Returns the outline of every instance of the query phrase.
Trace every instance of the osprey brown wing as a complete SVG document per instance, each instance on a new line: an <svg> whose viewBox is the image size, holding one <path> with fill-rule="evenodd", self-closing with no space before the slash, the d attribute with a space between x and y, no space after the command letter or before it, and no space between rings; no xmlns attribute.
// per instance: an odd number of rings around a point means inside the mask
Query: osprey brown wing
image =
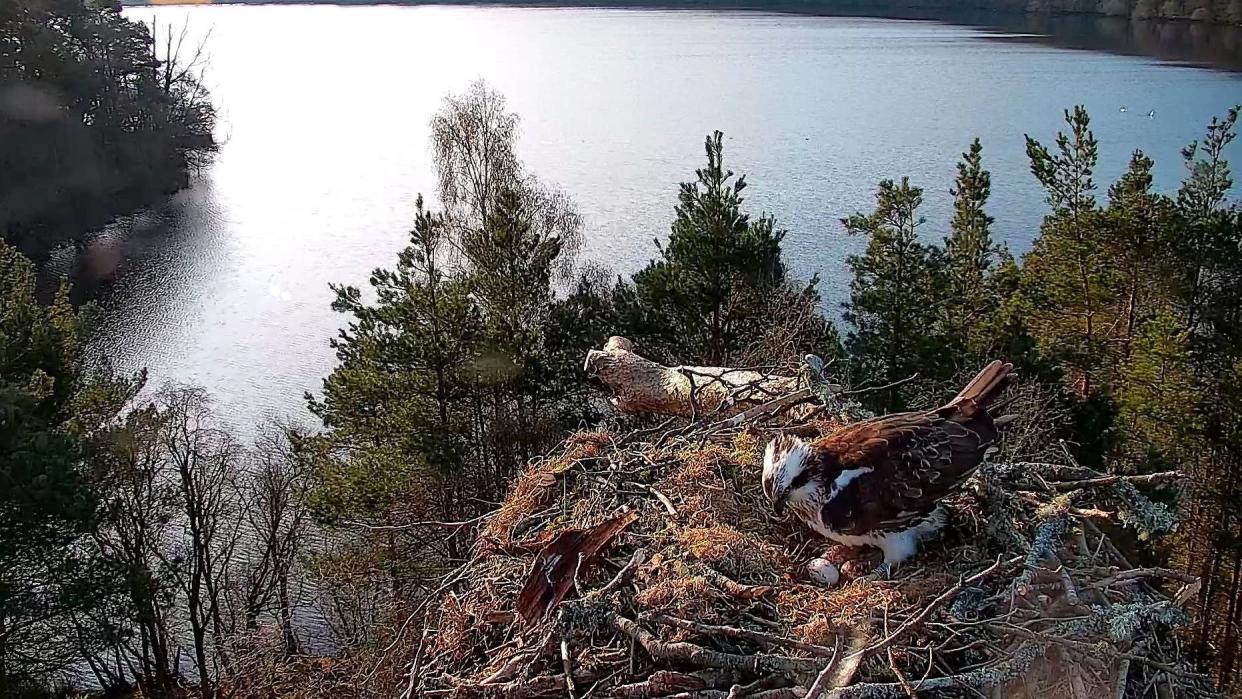
<svg viewBox="0 0 1242 699"><path fill-rule="evenodd" d="M1012 366L993 361L959 395L940 409L923 413L900 413L855 423L811 444L824 471L824 483L832 483L841 472L857 469L871 469L847 482L840 496L829 499L823 508L822 519L832 529L849 535L909 528L932 512L938 502L968 478L981 463L998 435L988 407L1010 382Z"/></svg>

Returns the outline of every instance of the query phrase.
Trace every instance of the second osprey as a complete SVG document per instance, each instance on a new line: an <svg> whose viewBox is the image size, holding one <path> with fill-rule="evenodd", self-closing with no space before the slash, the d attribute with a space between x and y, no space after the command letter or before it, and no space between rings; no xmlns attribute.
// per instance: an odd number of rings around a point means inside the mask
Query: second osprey
<svg viewBox="0 0 1242 699"><path fill-rule="evenodd" d="M992 361L952 400L936 410L893 414L854 423L810 443L789 435L778 435L766 448L762 479L763 489L778 515L789 508L806 524L829 539L851 546L868 545L883 549L885 571L913 555L922 539L943 527L945 516L938 502L955 490L975 471L997 439L997 428L1009 419L996 417L988 408L1015 377L1011 364Z"/></svg>

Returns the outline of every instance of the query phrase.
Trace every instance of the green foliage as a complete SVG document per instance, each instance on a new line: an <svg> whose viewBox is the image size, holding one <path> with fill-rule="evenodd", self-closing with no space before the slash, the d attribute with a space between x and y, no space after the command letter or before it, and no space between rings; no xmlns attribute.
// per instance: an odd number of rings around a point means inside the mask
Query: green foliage
<svg viewBox="0 0 1242 699"><path fill-rule="evenodd" d="M870 384L885 385L925 372L922 378L940 378L946 367L943 361L938 308L944 295L938 251L920 241L918 229L925 221L917 212L922 202L922 191L903 178L899 183L888 179L879 184L874 213L856 214L842 221L850 234L868 236L868 245L864 254L851 256L847 261L853 273L850 301L846 304L845 318L853 326L845 341L855 375ZM872 407L881 411L899 410L907 404L903 391L891 389L875 394Z"/></svg>
<svg viewBox="0 0 1242 699"><path fill-rule="evenodd" d="M117 215L142 207L187 184L189 171L201 164L214 146L212 131L215 114L209 98L197 78L200 56L177 55L186 37L153 37L147 27L121 16L119 3L78 0L35 0L0 3L0 83L5 91L6 108L0 120L0 227L13 237L39 239L77 236Z"/></svg>
<svg viewBox="0 0 1242 699"><path fill-rule="evenodd" d="M1027 150L1032 172L1044 188L1052 210L1045 218L1039 235L1024 261L1023 291L1028 302L1029 324L1043 355L1061 367L1080 395L1090 396L1113 348L1107 343L1109 291L1115 270L1103 232L1103 216L1095 201L1093 173L1098 157L1098 145L1089 127L1089 116L1081 106L1065 114L1071 132L1056 135L1056 155L1027 135Z"/></svg>
<svg viewBox="0 0 1242 699"><path fill-rule="evenodd" d="M1171 314L1163 313L1145 324L1135 344L1132 355L1122 370L1118 388L1119 421L1124 430L1124 449L1140 472L1176 469L1193 458L1193 453L1203 429L1200 407L1202 399L1191 361L1189 335Z"/></svg>
<svg viewBox="0 0 1242 699"><path fill-rule="evenodd" d="M750 346L789 316L816 316L815 280L800 290L789 278L780 252L785 233L768 214L754 219L742 211L745 176L737 177L723 165L723 134L717 131L705 139L706 167L696 170L696 181L681 184L668 243L656 243L660 257L633 276L633 286L618 291L618 306L628 333L650 355L719 366L735 363L754 348ZM807 329L803 336L792 338L793 350L830 353L836 336L826 322ZM787 356L766 356L764 363L783 360Z"/></svg>
<svg viewBox="0 0 1242 699"><path fill-rule="evenodd" d="M958 174L952 193L954 197L954 212L943 248L944 270L943 333L947 344L955 350L961 371L970 371L999 355L1015 360L1025 353L1019 346L1024 340L1022 330L1013 324L1017 316L1009 311L1017 290L1019 269L1005 246L994 241L991 234L992 217L985 212L991 190L991 175L982 165L982 145L976 138L957 166Z"/></svg>
<svg viewBox="0 0 1242 699"><path fill-rule="evenodd" d="M448 275L441 265L447 242L443 218L425 209L420 197L409 247L400 253L395 270L376 269L369 280L377 302L365 303L360 288L334 285L337 296L332 308L353 318L332 344L341 363L325 381L322 399L309 398L311 409L330 430L330 442L317 443L320 483L315 500L321 511L340 515L382 511L416 487L433 490L438 477L460 472L465 461L471 427L472 399L477 386L484 343L482 313L463 278Z"/></svg>
<svg viewBox="0 0 1242 699"><path fill-rule="evenodd" d="M591 411L580 361L588 348L600 344L613 316L611 290L594 275L581 275L569 294L559 299L553 289L571 266L582 223L571 201L524 172L513 151L516 117L506 111L503 97L477 82L465 95L448 98L431 125L445 213L428 211L419 198L409 246L399 254L396 268L373 271L368 298L356 287L335 286L334 310L350 315L349 325L332 344L341 363L325 381L321 398L309 398L311 410L323 420L327 432L299 440L300 453L311 462L317 483L311 500L322 519L385 518L402 508L432 519L469 518L487 503L501 498L513 473L560 438L565 424L576 424Z"/></svg>
<svg viewBox="0 0 1242 699"><path fill-rule="evenodd" d="M66 632L69 615L90 606L101 593L100 572L81 543L93 528L98 504L92 485L92 458L100 440L127 400L135 393L141 380L119 381L86 370L85 347L91 309L76 310L68 303L68 286L63 286L50 306L36 301L33 264L0 240L0 562L0 690L0 694L68 667L74 648Z"/></svg>

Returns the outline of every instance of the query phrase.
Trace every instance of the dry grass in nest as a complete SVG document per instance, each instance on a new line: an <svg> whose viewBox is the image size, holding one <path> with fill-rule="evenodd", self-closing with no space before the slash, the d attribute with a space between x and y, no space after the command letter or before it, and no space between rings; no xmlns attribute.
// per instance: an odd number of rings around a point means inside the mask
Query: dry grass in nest
<svg viewBox="0 0 1242 699"><path fill-rule="evenodd" d="M495 515L482 530L480 538L493 540L503 549L512 543L511 534L515 525L527 516L550 503L556 491L557 478L576 463L584 459L598 457L611 442L612 436L604 432L581 432L570 437L564 449L553 458L532 464L515 479L511 492Z"/></svg>
<svg viewBox="0 0 1242 699"><path fill-rule="evenodd" d="M788 569L792 562L780 547L747 535L732 527L724 526L684 528L678 535L678 542L684 552L698 560L711 565L720 572L740 582L755 584L769 584L777 582L782 576L782 571Z"/></svg>
<svg viewBox="0 0 1242 699"><path fill-rule="evenodd" d="M638 605L648 611L660 612L674 616L710 621L721 621L729 615L720 613L727 608L728 597L702 576L689 575L679 576L661 574L656 580L646 587L636 596L635 601Z"/></svg>
<svg viewBox="0 0 1242 699"><path fill-rule="evenodd" d="M780 619L791 629L817 633L823 623L838 629L862 625L872 620L874 614L893 608L902 602L904 595L898 586L883 584L854 583L841 588L828 588L804 584L791 585L776 592L774 599Z"/></svg>

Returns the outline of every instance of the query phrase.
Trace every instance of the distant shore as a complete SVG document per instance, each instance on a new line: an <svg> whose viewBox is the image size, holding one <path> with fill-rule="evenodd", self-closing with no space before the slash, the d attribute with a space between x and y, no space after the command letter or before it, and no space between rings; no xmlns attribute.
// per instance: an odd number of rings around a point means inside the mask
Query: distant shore
<svg viewBox="0 0 1242 699"><path fill-rule="evenodd" d="M991 0L626 0L523 0L512 2L501 0L390 0L384 3L373 0L121 0L124 6L137 6L191 4L325 4L348 5L479 5L529 7L572 7L747 10L822 15L874 16L903 19L950 19L954 14L986 12L1012 15L1079 16L1139 20L1165 20L1224 25L1242 25L1242 0L1181 0L1174 2L1158 2L1154 0Z"/></svg>

